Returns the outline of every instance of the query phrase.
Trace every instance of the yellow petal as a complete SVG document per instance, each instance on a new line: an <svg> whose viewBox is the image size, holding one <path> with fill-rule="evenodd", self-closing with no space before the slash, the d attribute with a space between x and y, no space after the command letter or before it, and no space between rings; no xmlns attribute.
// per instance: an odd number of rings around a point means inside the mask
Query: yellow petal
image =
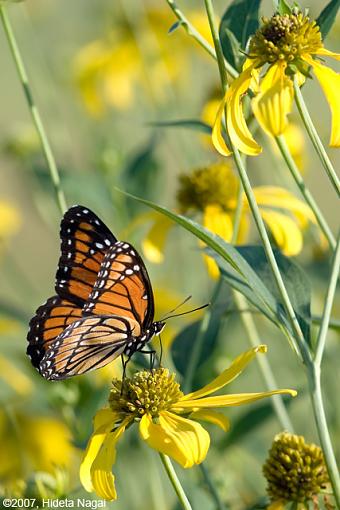
<svg viewBox="0 0 340 510"><path fill-rule="evenodd" d="M0 377L11 387L19 394L24 396L30 394L33 389L33 384L29 378L18 368L10 361L7 358L0 354Z"/></svg>
<svg viewBox="0 0 340 510"><path fill-rule="evenodd" d="M337 60L340 60L340 54L338 53L336 53L326 49L327 48L321 48L315 52L315 54L324 56L333 58Z"/></svg>
<svg viewBox="0 0 340 510"><path fill-rule="evenodd" d="M85 489L89 492L93 492L93 487L91 477L91 467L105 439L107 432L114 426L116 415L111 410L105 408L97 412L94 419L94 431L88 443L80 469L80 480Z"/></svg>
<svg viewBox="0 0 340 510"><path fill-rule="evenodd" d="M256 353L265 353L268 348L264 345L260 345L256 347L244 352L235 359L232 363L228 369L224 370L221 374L208 384L199 390L188 394L183 397L180 401L179 406L186 400L198 399L205 396L210 394L220 389L229 383L237 377L254 357L255 357Z"/></svg>
<svg viewBox="0 0 340 510"><path fill-rule="evenodd" d="M287 190L279 187L271 186L260 186L253 189L258 204L260 207L265 206L276 209L283 209L292 213L301 227L302 228L306 228L309 222L316 224L316 220L314 214L310 208L310 207L300 200Z"/></svg>
<svg viewBox="0 0 340 510"><path fill-rule="evenodd" d="M221 155L226 156L230 156L232 152L227 146L222 133L222 126L223 116L226 105L228 98L228 90L218 108L218 109L212 131L212 141L215 148Z"/></svg>
<svg viewBox="0 0 340 510"><path fill-rule="evenodd" d="M164 249L166 240L170 229L173 225L173 223L170 219L163 215L157 215L155 222L142 242L142 247L145 257L150 261L154 263L162 263L164 259Z"/></svg>
<svg viewBox="0 0 340 510"><path fill-rule="evenodd" d="M220 427L225 431L229 430L230 424L229 420L224 414L214 411L201 409L190 414L190 418L197 420L201 420L209 422L214 424Z"/></svg>
<svg viewBox="0 0 340 510"><path fill-rule="evenodd" d="M244 115L242 102L242 98L249 88L253 78L253 73L256 63L253 63L253 65L246 68L232 84L227 92L225 100L227 105L227 129L232 143L242 152L250 156L258 155L262 150L253 137L247 126Z"/></svg>
<svg viewBox="0 0 340 510"><path fill-rule="evenodd" d="M340 147L340 103L339 99L340 81L340 75L333 70L311 58L307 56L303 58L313 67L314 73L318 80L323 90L330 108L332 116L332 127L329 145L332 147Z"/></svg>
<svg viewBox="0 0 340 510"><path fill-rule="evenodd" d="M276 211L267 211L261 208L261 215L264 221L265 221L273 236L277 245L286 256L294 256L301 252L303 245L303 240L301 232L295 221L293 219L286 215Z"/></svg>
<svg viewBox="0 0 340 510"><path fill-rule="evenodd" d="M277 136L283 133L287 125L287 115L292 111L293 95L293 85L291 79L286 76L284 72L286 64L276 64L270 67L270 68L261 82L260 87L260 93L253 99L252 104L254 115L262 128L268 135Z"/></svg>
<svg viewBox="0 0 340 510"><path fill-rule="evenodd" d="M113 432L106 432L105 438L99 451L91 467L90 473L93 489L98 496L106 500L113 500L117 498L114 482L114 476L112 473L112 465L114 464L116 456L116 445L125 430L127 422L125 421Z"/></svg>
<svg viewBox="0 0 340 510"><path fill-rule="evenodd" d="M233 226L232 221L230 215L225 212L219 205L209 205L204 209L203 218L203 224L205 228L214 233L218 235L225 240L229 242L231 240L233 231Z"/></svg>
<svg viewBox="0 0 340 510"><path fill-rule="evenodd" d="M210 443L210 438L208 433L200 424L167 411L163 411L159 416L159 423L153 423L152 417L146 414L142 417L139 428L141 436L147 443L151 447L158 451L171 457L183 467L188 468L203 461L208 451Z"/></svg>
<svg viewBox="0 0 340 510"><path fill-rule="evenodd" d="M248 393L240 394L222 395L190 400L181 400L171 408L176 412L182 412L188 409L192 409L194 411L199 410L202 408L210 408L236 406L245 404L278 394L288 394L294 397L298 393L294 390L288 389L282 389L266 392Z"/></svg>
<svg viewBox="0 0 340 510"><path fill-rule="evenodd" d="M284 500L277 500L270 504L267 508L267 510L284 510L285 506L285 504Z"/></svg>

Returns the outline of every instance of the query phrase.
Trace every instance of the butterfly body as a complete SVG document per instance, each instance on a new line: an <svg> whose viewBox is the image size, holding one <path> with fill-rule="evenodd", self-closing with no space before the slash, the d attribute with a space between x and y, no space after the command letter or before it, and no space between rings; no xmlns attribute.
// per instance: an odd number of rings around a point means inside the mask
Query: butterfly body
<svg viewBox="0 0 340 510"><path fill-rule="evenodd" d="M140 351L153 336L159 334L166 323L154 321L154 304L152 288L144 263L133 246L126 242L118 241L100 219L86 207L74 206L66 212L61 223L61 255L56 276L56 295L38 308L30 323L27 352L33 365L45 379L58 380L78 375L103 366L124 353L129 359L136 351Z"/></svg>

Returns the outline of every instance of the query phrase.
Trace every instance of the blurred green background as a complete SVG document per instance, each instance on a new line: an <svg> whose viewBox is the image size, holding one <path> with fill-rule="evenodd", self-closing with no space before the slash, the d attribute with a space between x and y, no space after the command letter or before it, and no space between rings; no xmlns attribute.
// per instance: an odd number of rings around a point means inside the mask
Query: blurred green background
<svg viewBox="0 0 340 510"><path fill-rule="evenodd" d="M92 208L119 238L129 240L139 249L150 225L149 210L123 197L115 188L120 188L174 208L178 175L217 160L208 138L197 131L151 126L155 122L178 119L202 118L204 107L218 89L218 70L214 63L181 28L170 34L168 30L176 19L165 3L148 0L96 0L31 0L7 7L27 67L35 98L41 112L61 174L68 205L79 203ZM52 383L45 381L34 371L25 355L28 323L38 305L54 292L54 277L59 255L59 228L60 218L46 166L4 36L0 29L1 92L0 139L0 394L1 398L0 447L3 460L0 467L0 496L41 495L76 497L85 495L77 478L81 453L91 432L93 414L106 400L112 375L119 373L120 365L67 382ZM210 427L213 443L206 462L226 504L233 509L251 508L265 495L265 482L261 474L261 467L274 436L280 428L268 403L227 410L233 426L229 436ZM195 305L209 301L214 284L208 275L195 238L177 228L172 231L166 244L164 264L158 265L146 261L156 295L156 319L191 293ZM115 472L119 499L112 506L120 510L176 509L176 500L156 454L139 441L136 433L128 431L119 447ZM268 359L273 366L279 386L299 389L299 396L288 406L297 432L316 442L316 437L303 372L287 343L265 319L255 315L262 342L269 345ZM248 347L248 341L237 314L227 314L221 321L217 345L198 373L197 383L203 384L228 365L231 359ZM332 435L340 456L340 412L335 404L339 379L338 363L339 337L334 330L329 333L324 370L325 401ZM307 184L315 194L331 226L336 227L339 217L335 195L310 145L306 139L304 173ZM327 257L309 237L299 258L313 283L313 314L320 314L329 269ZM262 155L249 161L249 174L253 184L280 185L298 193L284 167L280 168L263 134L262 141L267 148ZM328 106L317 84L309 80L304 94L322 139L327 143L330 129L330 118ZM215 507L198 468L188 472L178 471L194 507L209 510ZM229 388L231 392L263 390L264 386L256 362ZM187 16L205 34L209 34L201 1L180 2ZM170 323L166 343L170 344L176 333L198 318L193 315ZM337 22L328 38L327 48L338 51L340 26ZM320 12L320 2L313 2L308 5L312 17ZM216 1L216 10L221 16L229 2ZM221 298L222 307L230 301L230 291L226 287ZM336 167L340 160L337 150L329 150ZM264 1L263 13L271 13L271 3ZM164 360L172 367L169 351ZM334 318L340 310L339 303L334 308Z"/></svg>

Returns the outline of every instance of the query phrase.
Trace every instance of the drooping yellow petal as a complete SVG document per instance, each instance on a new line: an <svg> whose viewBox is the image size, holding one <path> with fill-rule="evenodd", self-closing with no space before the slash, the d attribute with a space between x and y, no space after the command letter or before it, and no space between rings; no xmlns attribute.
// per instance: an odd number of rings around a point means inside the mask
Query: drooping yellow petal
<svg viewBox="0 0 340 510"><path fill-rule="evenodd" d="M159 413L159 423L153 423L152 417L147 414L143 415L139 428L141 436L147 443L151 447L158 451L171 457L183 467L188 468L203 461L208 451L210 443L210 438L208 433L200 424L167 411Z"/></svg>
<svg viewBox="0 0 340 510"><path fill-rule="evenodd" d="M270 504L267 508L267 510L284 510L285 508L285 501L281 500L277 500Z"/></svg>
<svg viewBox="0 0 340 510"><path fill-rule="evenodd" d="M301 228L306 228L309 222L316 224L316 219L310 207L287 190L283 188L272 186L260 186L253 189L259 207L264 206L276 209L281 209L286 210L292 213L298 222Z"/></svg>
<svg viewBox="0 0 340 510"><path fill-rule="evenodd" d="M93 488L91 476L91 467L105 439L107 432L114 426L116 415L108 408L106 409L102 409L96 413L94 420L94 431L88 443L80 469L80 479L83 486L88 492L92 492Z"/></svg>
<svg viewBox="0 0 340 510"><path fill-rule="evenodd" d="M232 143L242 152L250 156L257 156L262 150L253 137L247 126L243 111L242 98L249 88L253 78L253 71L256 65L256 61L252 65L245 69L231 85L226 95L227 117L227 129Z"/></svg>
<svg viewBox="0 0 340 510"><path fill-rule="evenodd" d="M281 63L272 65L261 82L260 87L260 92L252 101L253 112L260 125L266 133L272 136L277 136L283 133L287 125L287 115L292 111L293 95L293 87L292 80L284 74L286 64Z"/></svg>
<svg viewBox="0 0 340 510"><path fill-rule="evenodd" d="M209 410L201 409L198 411L196 411L190 414L190 418L197 420L201 420L209 422L214 424L226 431L229 429L230 425L229 419L223 414L215 411Z"/></svg>
<svg viewBox="0 0 340 510"><path fill-rule="evenodd" d="M262 208L260 212L263 219L265 221L273 236L277 245L286 256L295 256L301 252L303 245L303 238L300 230L295 221L288 216L279 212L273 210L269 211Z"/></svg>
<svg viewBox="0 0 340 510"><path fill-rule="evenodd" d="M222 133L223 117L224 111L228 100L229 90L227 92L222 100L218 109L212 131L212 141L215 148L221 155L226 156L230 156L232 152L227 146Z"/></svg>
<svg viewBox="0 0 340 510"><path fill-rule="evenodd" d="M258 353L265 353L268 348L264 345L260 345L256 347L244 352L235 359L232 363L228 369L224 370L221 374L208 384L196 391L183 396L177 405L181 406L182 402L188 400L192 401L192 399L199 399L216 391L228 384L237 377L255 356Z"/></svg>
<svg viewBox="0 0 340 510"><path fill-rule="evenodd" d="M319 55L328 57L333 58L337 60L340 60L340 54L338 53L333 52L323 47L323 48L318 49L316 53L314 54Z"/></svg>
<svg viewBox="0 0 340 510"><path fill-rule="evenodd" d="M170 229L173 225L173 222L167 217L163 215L158 214L151 228L146 236L142 242L142 247L145 257L150 261L158 264L163 262L164 258L164 249L166 240Z"/></svg>
<svg viewBox="0 0 340 510"><path fill-rule="evenodd" d="M114 483L114 476L112 473L112 465L114 464L116 456L116 444L124 432L128 422L124 421L114 432L107 432L103 443L91 467L90 471L93 489L98 496L106 500L115 500L117 496Z"/></svg>
<svg viewBox="0 0 340 510"><path fill-rule="evenodd" d="M213 408L235 406L243 405L255 401L278 394L287 394L294 397L298 393L294 390L288 389L281 389L267 392L247 393L241 394L221 395L197 399L187 400L182 399L171 408L176 412L182 412L188 409L192 409L194 411L204 408Z"/></svg>
<svg viewBox="0 0 340 510"><path fill-rule="evenodd" d="M0 377L11 387L19 394L24 396L28 395L32 392L33 388L33 384L29 378L10 361L7 358L0 354ZM1 328L1 322L0 324L0 330Z"/></svg>
<svg viewBox="0 0 340 510"><path fill-rule="evenodd" d="M329 145L332 147L340 147L340 103L339 99L340 81L340 75L330 68L321 64L309 56L305 56L304 60L312 66L315 74L323 90L330 108L332 117L332 124L331 135Z"/></svg>

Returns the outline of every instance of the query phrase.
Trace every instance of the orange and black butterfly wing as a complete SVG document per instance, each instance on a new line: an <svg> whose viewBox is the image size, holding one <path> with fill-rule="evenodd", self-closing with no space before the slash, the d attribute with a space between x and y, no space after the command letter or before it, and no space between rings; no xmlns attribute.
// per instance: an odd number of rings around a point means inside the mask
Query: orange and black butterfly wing
<svg viewBox="0 0 340 510"><path fill-rule="evenodd" d="M40 363L49 347L53 342L65 329L69 324L82 317L82 313L81 309L73 303L57 296L53 296L37 309L35 316L31 320L29 325L27 354L30 358L33 366L40 371Z"/></svg>
<svg viewBox="0 0 340 510"><path fill-rule="evenodd" d="M142 332L146 331L152 324L154 315L154 301L152 289L149 277L143 261L136 251L129 243L121 242L116 242L107 252L102 262L98 277L89 296L87 303L83 306L83 315L114 315L126 318L137 322L140 326Z"/></svg>
<svg viewBox="0 0 340 510"><path fill-rule="evenodd" d="M69 301L81 307L85 304L91 292L107 250L116 243L116 239L106 225L91 211L85 207L78 205L70 208L65 214L61 222L60 234L61 240L61 253L56 278L55 288L56 292L60 297Z"/></svg>
<svg viewBox="0 0 340 510"><path fill-rule="evenodd" d="M72 323L50 344L40 364L40 372L47 380L60 380L85 373L89 371L103 367L118 357L128 345L133 343L134 337L140 333L139 325L135 321L117 317L108 316L96 317L92 316L83 318Z"/></svg>

